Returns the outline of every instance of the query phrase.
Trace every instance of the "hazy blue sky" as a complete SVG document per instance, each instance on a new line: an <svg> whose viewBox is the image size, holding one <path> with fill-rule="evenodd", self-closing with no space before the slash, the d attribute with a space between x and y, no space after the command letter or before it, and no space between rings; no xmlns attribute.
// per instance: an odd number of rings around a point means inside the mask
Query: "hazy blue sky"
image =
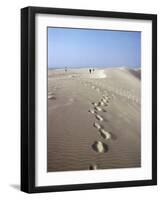
<svg viewBox="0 0 161 200"><path fill-rule="evenodd" d="M141 67L141 32L112 31L102 30L81 29L63 28L48 28L48 68L75 67L117 67L121 66L134 67Z"/></svg>

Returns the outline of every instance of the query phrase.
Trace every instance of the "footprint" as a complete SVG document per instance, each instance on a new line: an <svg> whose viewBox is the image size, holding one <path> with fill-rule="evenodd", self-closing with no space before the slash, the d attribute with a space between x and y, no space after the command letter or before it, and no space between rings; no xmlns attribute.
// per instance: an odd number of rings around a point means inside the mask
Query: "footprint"
<svg viewBox="0 0 161 200"><path fill-rule="evenodd" d="M95 106L94 109L98 111L102 111L102 108L98 106Z"/></svg>
<svg viewBox="0 0 161 200"><path fill-rule="evenodd" d="M93 145L92 146L93 150L99 153L104 153L108 151L108 147L107 144L104 143L100 141L95 141Z"/></svg>
<svg viewBox="0 0 161 200"><path fill-rule="evenodd" d="M108 104L106 103L110 103L105 99L103 98L99 101L102 102L106 105Z"/></svg>
<svg viewBox="0 0 161 200"><path fill-rule="evenodd" d="M90 112L91 114L95 114L95 110L91 109L87 112Z"/></svg>
<svg viewBox="0 0 161 200"><path fill-rule="evenodd" d="M96 122L94 122L93 125L94 127L98 129L98 130L102 128L100 124Z"/></svg>
<svg viewBox="0 0 161 200"><path fill-rule="evenodd" d="M48 99L51 100L52 99L56 100L56 97L53 95L48 95Z"/></svg>
<svg viewBox="0 0 161 200"><path fill-rule="evenodd" d="M109 99L108 98L104 98L102 99L104 103L109 103Z"/></svg>
<svg viewBox="0 0 161 200"><path fill-rule="evenodd" d="M110 97L108 96L103 96L103 100L104 98L109 104Z"/></svg>
<svg viewBox="0 0 161 200"><path fill-rule="evenodd" d="M107 98L107 95L105 94L102 95L103 98Z"/></svg>
<svg viewBox="0 0 161 200"><path fill-rule="evenodd" d="M104 106L107 107L108 105L108 103L104 103Z"/></svg>
<svg viewBox="0 0 161 200"><path fill-rule="evenodd" d="M105 103L101 101L97 104L100 106L105 106Z"/></svg>
<svg viewBox="0 0 161 200"><path fill-rule="evenodd" d="M102 137L107 140L110 139L111 139L111 134L105 130L101 128L100 130L99 128L99 132L100 132Z"/></svg>
<svg viewBox="0 0 161 200"><path fill-rule="evenodd" d="M96 119L98 119L99 121L103 121L104 120L103 117L97 114L95 115Z"/></svg>
<svg viewBox="0 0 161 200"><path fill-rule="evenodd" d="M95 164L93 164L89 166L89 170L94 170L98 169L98 166Z"/></svg>
<svg viewBox="0 0 161 200"><path fill-rule="evenodd" d="M98 106L98 103L94 102L91 103L95 106Z"/></svg>

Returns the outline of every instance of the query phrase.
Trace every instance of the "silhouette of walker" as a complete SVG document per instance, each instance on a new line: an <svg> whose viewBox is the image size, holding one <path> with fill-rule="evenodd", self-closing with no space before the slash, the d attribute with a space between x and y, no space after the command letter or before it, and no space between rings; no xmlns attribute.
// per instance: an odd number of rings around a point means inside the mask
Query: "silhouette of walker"
<svg viewBox="0 0 161 200"><path fill-rule="evenodd" d="M89 70L90 75L92 70L90 69L89 69Z"/></svg>

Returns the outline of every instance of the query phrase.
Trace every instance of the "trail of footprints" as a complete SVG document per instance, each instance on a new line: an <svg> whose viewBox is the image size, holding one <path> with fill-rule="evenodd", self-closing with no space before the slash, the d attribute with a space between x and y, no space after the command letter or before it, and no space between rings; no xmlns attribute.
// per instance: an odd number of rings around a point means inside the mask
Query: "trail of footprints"
<svg viewBox="0 0 161 200"><path fill-rule="evenodd" d="M92 102L92 106L93 106L90 110L89 108L89 113L95 116L95 120L96 119L93 124L93 127L96 128L99 134L102 138L104 140L103 142L99 140L95 141L94 142L91 147L92 147L93 150L98 153L106 153L109 149L108 145L106 144L108 140L115 139L117 138L110 132L106 130L102 124L102 122L106 121L102 115L100 114L107 111L107 109L106 109L109 105L110 101L113 97L113 95L109 95L106 90L101 91L101 89L97 86L90 83L92 82L87 82L83 84L86 86L90 86L93 90L94 89L98 92L103 92L104 94L101 99L97 102ZM98 169L98 166L95 164L93 164L89 166L89 169L92 170Z"/></svg>
<svg viewBox="0 0 161 200"><path fill-rule="evenodd" d="M95 116L96 120L100 121L98 122L94 122L93 126L97 129L101 136L104 140L116 139L116 136L114 135L110 132L105 130L103 126L102 127L101 122L106 121L100 113L103 112L107 112L107 110L105 108L109 105L110 101L116 97L116 95L119 95L126 98L131 101L131 102L140 104L140 102L138 98L134 95L132 91L123 89L121 88L117 88L110 86L108 86L107 90L104 90L103 87L104 87L103 84L97 83L96 82L94 83L91 81L87 81L84 83L84 86L88 86L92 88L94 90L100 93L102 93L104 94L99 102L92 102L93 108L88 111ZM99 153L103 153L108 151L108 145L103 142L99 141L95 141L93 145L92 146L93 150L94 150ZM95 169L95 167L92 168Z"/></svg>
<svg viewBox="0 0 161 200"><path fill-rule="evenodd" d="M107 141L107 140L112 139L112 136L110 132L105 130L101 122L105 121L104 117L101 114L101 112L107 112L105 108L109 105L110 99L110 97L105 95L103 95L103 96L99 102L98 103L94 102L92 103L93 107L93 108L88 111L95 116L95 119L98 120L94 122L93 125L98 131L98 132L103 139ZM99 153L104 153L108 151L108 147L107 144L101 141L95 141L92 146L93 150Z"/></svg>
<svg viewBox="0 0 161 200"><path fill-rule="evenodd" d="M55 92L57 89L57 87L53 87L55 86L48 88L48 100L56 100Z"/></svg>
<svg viewBox="0 0 161 200"><path fill-rule="evenodd" d="M120 88L116 88L109 85L108 87L108 91L113 93L113 97L115 97L115 95L119 95L128 99L128 100L132 100L130 101L134 103L140 104L140 99L135 96L132 91L126 89ZM94 89L98 92L106 92L106 90L101 89L97 86L102 86L103 88L103 84L101 84L99 83L98 85L94 84L91 82L88 81L84 83L84 86L89 86L93 89Z"/></svg>
<svg viewBox="0 0 161 200"><path fill-rule="evenodd" d="M107 109L106 109L109 105L110 101L114 99L117 96L115 95L120 95L130 100L135 103L140 103L138 98L135 97L130 91L118 88L108 87L108 90L104 90L103 87L103 85L99 84L92 84L94 83L87 81L89 82L82 83L85 85L83 86L88 86L92 88L94 90L100 93L100 92L104 94L100 100L99 102L92 102L93 108L90 109L89 112L90 113L94 115L96 120L94 121L93 125L97 130L100 135L104 141L103 142L99 140L95 141L94 142L92 145L92 149L98 153L106 153L109 149L108 145L106 144L110 139L115 140L116 138L116 136L112 133L106 130L102 124L105 120L101 113L106 112L107 112ZM98 169L98 166L95 164L91 164L89 167L90 170L93 170ZM98 87L100 86L101 88Z"/></svg>

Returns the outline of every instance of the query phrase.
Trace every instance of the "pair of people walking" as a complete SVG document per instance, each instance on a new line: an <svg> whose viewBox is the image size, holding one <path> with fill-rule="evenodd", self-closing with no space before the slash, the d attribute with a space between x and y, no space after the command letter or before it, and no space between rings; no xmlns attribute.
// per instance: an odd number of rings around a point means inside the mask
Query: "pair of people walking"
<svg viewBox="0 0 161 200"><path fill-rule="evenodd" d="M94 67L93 69L89 69L89 71L90 75L91 74L93 70L93 73L95 71Z"/></svg>

